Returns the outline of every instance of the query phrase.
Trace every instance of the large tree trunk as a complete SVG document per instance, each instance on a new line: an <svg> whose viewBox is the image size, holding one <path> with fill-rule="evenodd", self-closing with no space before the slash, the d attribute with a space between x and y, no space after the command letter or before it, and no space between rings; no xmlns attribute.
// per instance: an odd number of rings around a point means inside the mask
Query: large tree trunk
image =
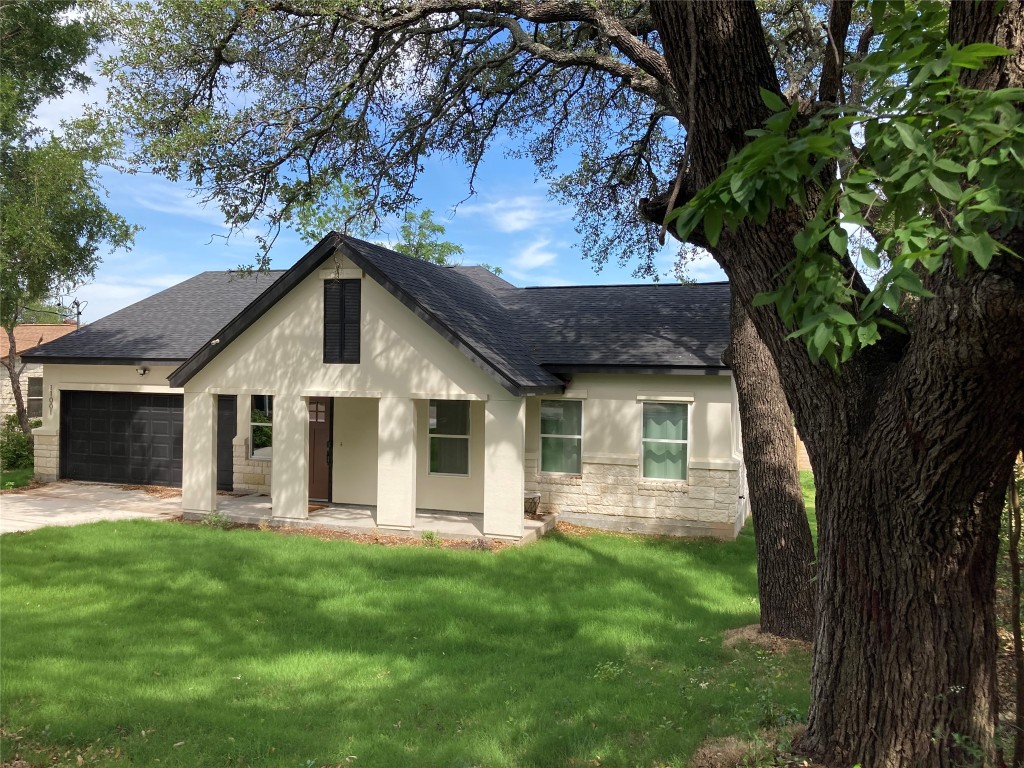
<svg viewBox="0 0 1024 768"><path fill-rule="evenodd" d="M1024 369L1024 268L1014 259L1003 259L986 271L972 269L964 277L943 269L926 283L937 297L921 303L907 335L889 334L834 373L824 363L812 363L802 345L786 339L787 332L773 308L752 306L756 294L774 289L793 255L793 237L804 225L803 213L777 209L763 226L749 224L725 233L713 252L772 355L816 472L819 532L818 605L809 723L803 746L825 760L844 767L860 760L867 768L993 763L996 714L994 584L1000 499L1024 429L1024 378L1006 373ZM689 196L716 179L729 155L766 116L758 88L780 91L754 4L724 0L716 3L652 2L652 10L676 84L690 82L691 47L698 47L689 168L682 187ZM1005 30L1020 22L1022 4L954 6L953 14L1002 15L998 23L975 28Z"/></svg>
<svg viewBox="0 0 1024 768"><path fill-rule="evenodd" d="M742 305L733 300L731 341L727 364L733 369L741 417L744 460L756 542L761 631L780 636L810 641L813 637L816 596L813 579L815 554L797 469L793 420L774 362Z"/></svg>

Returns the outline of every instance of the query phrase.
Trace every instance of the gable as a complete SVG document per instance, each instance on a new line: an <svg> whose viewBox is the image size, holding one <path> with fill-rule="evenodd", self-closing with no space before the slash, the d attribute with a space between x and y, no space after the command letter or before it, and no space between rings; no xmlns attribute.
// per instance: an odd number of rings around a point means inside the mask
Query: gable
<svg viewBox="0 0 1024 768"><path fill-rule="evenodd" d="M508 397L508 391L377 282L367 276L353 261L339 255L301 280L206 363L185 385L188 391L298 392L307 394L347 392L379 397L450 396ZM324 283L338 279L358 281L360 293L360 355L358 363L324 363Z"/></svg>
<svg viewBox="0 0 1024 768"><path fill-rule="evenodd" d="M514 394L557 392L562 389L561 381L535 363L517 342L511 325L473 314L473 310L461 311L456 307L461 300L474 298L478 309L489 302L486 294L469 281L459 287L463 292L458 295L430 290L434 279L453 270L432 265L332 232L322 240L277 281L180 366L171 377L172 386L182 386L231 346L237 339L319 268L329 261L336 266L343 260L369 277L507 391ZM419 274L423 269L438 270L425 279ZM391 258L395 258L386 270L380 266ZM501 328L502 339L495 332L495 328ZM403 272L396 280L395 272Z"/></svg>

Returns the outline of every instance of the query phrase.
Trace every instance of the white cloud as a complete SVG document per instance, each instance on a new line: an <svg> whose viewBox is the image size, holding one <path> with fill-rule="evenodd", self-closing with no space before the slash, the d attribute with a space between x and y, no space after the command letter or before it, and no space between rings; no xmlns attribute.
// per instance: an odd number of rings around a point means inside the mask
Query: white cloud
<svg viewBox="0 0 1024 768"><path fill-rule="evenodd" d="M557 257L556 252L545 250L551 241L547 239L539 239L527 246L509 260L511 266L520 270L531 270L551 264Z"/></svg>
<svg viewBox="0 0 1024 768"><path fill-rule="evenodd" d="M214 203L206 204L198 197L169 182L153 178L146 180L140 180L136 177L129 177L126 181L130 184L135 203L141 207L151 211L197 220L221 229L226 228L223 214Z"/></svg>
<svg viewBox="0 0 1024 768"><path fill-rule="evenodd" d="M543 225L568 220L571 214L568 210L552 202L543 195L521 195L511 198L482 203L468 203L459 207L459 213L482 216L489 220L491 226L501 232L509 233L529 230Z"/></svg>

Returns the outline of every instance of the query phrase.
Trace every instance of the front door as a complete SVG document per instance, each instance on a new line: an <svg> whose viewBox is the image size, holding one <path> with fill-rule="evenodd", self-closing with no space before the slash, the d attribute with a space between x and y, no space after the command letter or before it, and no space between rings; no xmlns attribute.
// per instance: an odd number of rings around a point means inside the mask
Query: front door
<svg viewBox="0 0 1024 768"><path fill-rule="evenodd" d="M331 442L332 402L331 398L310 398L308 406L309 420L309 496L310 500L330 501L331 459Z"/></svg>

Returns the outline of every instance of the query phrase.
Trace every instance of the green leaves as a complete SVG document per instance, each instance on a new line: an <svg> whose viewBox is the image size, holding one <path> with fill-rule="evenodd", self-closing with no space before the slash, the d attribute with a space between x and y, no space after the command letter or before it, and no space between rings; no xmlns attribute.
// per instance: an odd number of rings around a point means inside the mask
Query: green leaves
<svg viewBox="0 0 1024 768"><path fill-rule="evenodd" d="M868 105L847 105L817 112L797 128L796 111L777 94L761 90L761 100L774 112L761 129L750 132L753 141L733 157L721 177L695 197L678 217L680 235L684 238L701 224L712 246L719 241L723 228L737 228L745 219L763 221L772 207L796 206L806 211L806 225L793 239L794 259L777 290L755 298L755 305L774 304L791 331L790 337L804 340L810 357L836 366L882 338L882 328L905 330L913 320L905 314L917 301L931 298L926 278L949 260L961 275L971 268L988 269L999 256L1018 257L999 242L999 233L1024 225L1024 90L978 91L960 85L960 72L985 66L994 57L1008 54L1006 49L986 43L959 47L946 40L946 16L939 4L887 4L879 1L868 3L876 30L883 34L879 48L851 68L872 98ZM848 229L858 231L857 252L867 269L881 271L870 288L855 278ZM835 169L842 170L842 178L829 184Z"/></svg>

